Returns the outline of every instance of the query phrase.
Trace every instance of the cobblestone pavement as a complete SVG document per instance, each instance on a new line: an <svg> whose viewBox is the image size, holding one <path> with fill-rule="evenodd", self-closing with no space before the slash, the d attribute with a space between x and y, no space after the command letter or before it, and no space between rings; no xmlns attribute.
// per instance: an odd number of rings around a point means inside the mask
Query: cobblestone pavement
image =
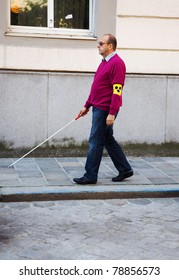
<svg viewBox="0 0 179 280"><path fill-rule="evenodd" d="M152 198L124 199L102 200L91 200L57 201L0 203L0 260L53 260L57 259L62 260L89 260L116 260L120 259L127 260L144 259L163 260L165 259L170 260L179 259L179 198Z"/></svg>
<svg viewBox="0 0 179 280"><path fill-rule="evenodd" d="M121 198L123 193L123 199L127 196L134 197L136 193L138 196L143 194L148 195L152 193L164 193L168 196L172 194L175 196L179 194L179 157L161 157L157 158L151 157L129 157L129 161L134 171L134 176L122 182L112 182L111 178L118 175L109 157L104 157L101 163L98 182L96 185L83 186L77 185L73 182L73 178L83 176L86 158L71 158L25 158L12 167L8 167L15 159L8 158L4 159L0 158L0 201L35 200L46 199L46 200L57 199L66 199L73 198L77 199L88 198L114 198Z"/></svg>

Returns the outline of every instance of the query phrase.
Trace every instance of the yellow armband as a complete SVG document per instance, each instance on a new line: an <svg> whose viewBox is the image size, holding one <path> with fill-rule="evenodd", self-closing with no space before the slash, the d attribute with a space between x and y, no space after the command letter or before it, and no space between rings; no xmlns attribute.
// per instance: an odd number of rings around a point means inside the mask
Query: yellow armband
<svg viewBox="0 0 179 280"><path fill-rule="evenodd" d="M116 94L120 96L122 95L122 90L123 86L120 84L113 84L113 94Z"/></svg>

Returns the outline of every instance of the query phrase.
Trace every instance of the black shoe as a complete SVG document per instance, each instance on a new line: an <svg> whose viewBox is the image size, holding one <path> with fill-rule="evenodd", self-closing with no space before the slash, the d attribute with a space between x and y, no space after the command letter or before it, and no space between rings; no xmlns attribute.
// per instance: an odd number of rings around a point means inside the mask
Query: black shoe
<svg viewBox="0 0 179 280"><path fill-rule="evenodd" d="M131 177L132 175L133 177L133 170L131 170L123 174L120 174L116 177L112 178L112 181L115 182L120 182L127 178Z"/></svg>
<svg viewBox="0 0 179 280"><path fill-rule="evenodd" d="M82 178L75 178L72 180L78 184L84 185L87 184L96 184L97 182L97 180L90 180L85 177L80 177Z"/></svg>

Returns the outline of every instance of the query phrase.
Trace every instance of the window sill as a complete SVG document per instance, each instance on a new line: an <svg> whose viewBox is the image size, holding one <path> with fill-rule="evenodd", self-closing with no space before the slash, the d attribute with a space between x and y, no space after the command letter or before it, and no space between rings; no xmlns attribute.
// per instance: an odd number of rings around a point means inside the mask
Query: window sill
<svg viewBox="0 0 179 280"><path fill-rule="evenodd" d="M27 37L42 38L63 39L90 40L94 40L94 41L98 38L90 32L91 31L75 30L60 30L60 33L58 29L49 30L49 28L22 28L17 27L13 28L9 27L6 32L5 34L6 36L21 37Z"/></svg>

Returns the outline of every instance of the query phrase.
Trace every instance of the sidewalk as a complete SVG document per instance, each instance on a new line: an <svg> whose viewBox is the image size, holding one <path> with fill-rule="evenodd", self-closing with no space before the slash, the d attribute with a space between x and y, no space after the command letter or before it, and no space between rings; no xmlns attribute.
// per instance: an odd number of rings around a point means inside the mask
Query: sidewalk
<svg viewBox="0 0 179 280"><path fill-rule="evenodd" d="M86 158L76 157L68 158L25 158L20 161L14 166L8 167L16 159L8 158L0 158L0 202L19 201L46 200L79 199L100 199L123 198L146 197L164 197L179 196L179 157L128 157L130 163L134 171L134 176L122 182L114 183L110 179L118 174L109 157L104 157L100 167L98 182L96 185L87 185L83 186L75 184L72 179L75 177L81 177L84 173L84 167Z"/></svg>

